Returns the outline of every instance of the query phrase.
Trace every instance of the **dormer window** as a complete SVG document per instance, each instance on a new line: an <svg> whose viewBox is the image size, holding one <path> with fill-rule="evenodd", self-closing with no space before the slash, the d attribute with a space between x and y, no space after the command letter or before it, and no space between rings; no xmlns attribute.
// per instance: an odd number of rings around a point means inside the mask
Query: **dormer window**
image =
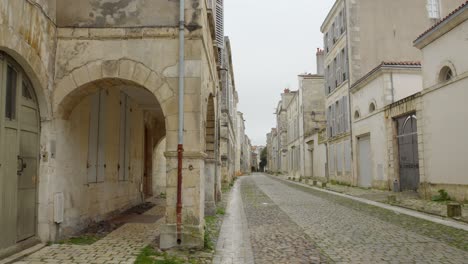
<svg viewBox="0 0 468 264"><path fill-rule="evenodd" d="M440 19L440 0L427 0L427 4L428 14L429 18L434 19Z"/></svg>

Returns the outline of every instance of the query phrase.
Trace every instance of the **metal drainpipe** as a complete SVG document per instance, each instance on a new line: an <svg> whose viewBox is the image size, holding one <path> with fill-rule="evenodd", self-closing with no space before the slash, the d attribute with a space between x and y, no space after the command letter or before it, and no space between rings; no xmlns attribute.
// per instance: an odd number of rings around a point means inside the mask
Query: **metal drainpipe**
<svg viewBox="0 0 468 264"><path fill-rule="evenodd" d="M179 73L178 106L178 146L177 150L178 156L178 168L177 175L178 179L177 184L177 206L176 210L177 214L177 244L182 244L181 236L182 230L182 170L183 156L184 148L183 150L184 136L184 89L185 67L185 31L185 0L180 0L180 8L179 31Z"/></svg>
<svg viewBox="0 0 468 264"><path fill-rule="evenodd" d="M353 117L351 111L352 113L352 109L351 90L350 92L351 86L351 81L350 77L351 73L350 60L348 59L347 67L348 69L348 107L349 126L350 136L350 141L351 161L350 159L351 165L351 171L352 181L354 181L355 172L353 168L354 160L354 154L353 145L354 141L353 136L353 130L352 126L353 122L352 119ZM348 24L347 22L346 31L346 44L348 52L347 51L347 56L350 57L351 47L349 37L350 39L349 28ZM350 12L349 13L347 7L348 5L346 0L344 2L345 13L346 15L346 20L348 19Z"/></svg>

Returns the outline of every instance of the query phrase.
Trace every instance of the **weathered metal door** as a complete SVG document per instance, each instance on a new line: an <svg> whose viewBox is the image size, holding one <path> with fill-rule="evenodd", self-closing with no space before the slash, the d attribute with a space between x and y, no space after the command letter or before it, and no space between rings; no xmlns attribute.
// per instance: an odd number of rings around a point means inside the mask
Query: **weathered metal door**
<svg viewBox="0 0 468 264"><path fill-rule="evenodd" d="M367 136L358 138L358 160L359 164L358 171L358 186L366 188L372 187L372 169L370 142L370 136Z"/></svg>
<svg viewBox="0 0 468 264"><path fill-rule="evenodd" d="M419 174L418 140L417 133L417 118L415 114L399 118L395 121L397 122L398 136L397 135L399 150L399 160L400 182L400 189L403 191L408 190L412 190L416 191L418 189L420 181Z"/></svg>
<svg viewBox="0 0 468 264"><path fill-rule="evenodd" d="M0 206L0 248L10 247L18 242L34 236L36 232L36 189L38 158L39 120L37 101L31 85L25 74L13 60L0 54L0 138L1 145L0 152L0 195L2 199Z"/></svg>

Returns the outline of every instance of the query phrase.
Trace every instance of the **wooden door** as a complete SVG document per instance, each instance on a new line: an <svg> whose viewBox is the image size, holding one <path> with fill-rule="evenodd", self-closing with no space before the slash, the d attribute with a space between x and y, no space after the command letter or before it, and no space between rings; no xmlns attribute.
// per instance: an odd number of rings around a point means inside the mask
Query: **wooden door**
<svg viewBox="0 0 468 264"><path fill-rule="evenodd" d="M39 139L39 119L38 108L34 92L31 86L27 81L23 80L19 87L21 91L18 95L19 107L19 125L18 134L19 140L18 167L17 171L18 181L17 234L17 240L20 241L26 239L35 235L36 231L36 184L38 177L38 159L39 155L38 151Z"/></svg>
<svg viewBox="0 0 468 264"><path fill-rule="evenodd" d="M36 187L38 168L39 146L39 118L37 100L29 80L19 66L7 56L0 54L0 176L0 194L2 198L0 205L0 249L11 246L36 234Z"/></svg>

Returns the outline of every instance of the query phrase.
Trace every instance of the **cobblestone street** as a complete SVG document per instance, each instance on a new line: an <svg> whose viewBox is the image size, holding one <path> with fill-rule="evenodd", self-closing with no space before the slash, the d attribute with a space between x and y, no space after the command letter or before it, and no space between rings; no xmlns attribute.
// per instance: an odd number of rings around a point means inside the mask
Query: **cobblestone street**
<svg viewBox="0 0 468 264"><path fill-rule="evenodd" d="M243 177L237 182L231 197L231 202L241 198L236 205L229 205L221 233L221 237L238 237L227 243L220 239L214 263L241 263L242 259L234 258L251 250L245 247L250 244L255 263L465 263L468 258L468 233L464 231L393 212L308 188L277 180L262 174L255 174L250 177ZM233 223L225 220L237 217L237 229L232 227ZM238 206L243 206L244 210L240 210ZM246 214L243 218L237 214ZM239 237L244 239L249 241L242 241Z"/></svg>
<svg viewBox="0 0 468 264"><path fill-rule="evenodd" d="M137 221L128 223L117 229L102 239L90 245L80 245L54 244L43 249L15 263L18 264L35 264L58 263L76 264L83 263L91 263L100 264L105 263L114 264L133 264L141 250L155 239L159 234L159 227L166 221L161 217L164 212L164 207L156 206L144 213L142 218L153 219L156 221Z"/></svg>

